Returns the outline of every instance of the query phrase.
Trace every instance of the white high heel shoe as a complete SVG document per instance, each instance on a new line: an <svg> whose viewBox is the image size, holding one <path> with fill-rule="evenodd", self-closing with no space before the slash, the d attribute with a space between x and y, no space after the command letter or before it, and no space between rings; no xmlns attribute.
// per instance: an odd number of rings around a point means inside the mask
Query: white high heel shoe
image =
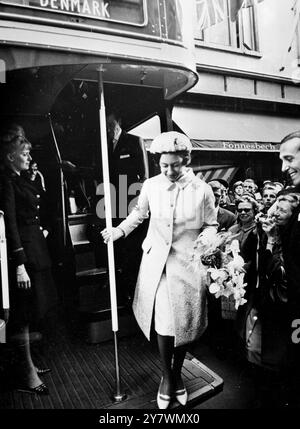
<svg viewBox="0 0 300 429"><path fill-rule="evenodd" d="M176 400L183 406L185 406L187 402L188 396L186 388L184 387L183 389L179 389L175 391Z"/></svg>
<svg viewBox="0 0 300 429"><path fill-rule="evenodd" d="M163 379L161 379L161 380L157 395L157 404L159 409L167 409L169 406L171 401L171 397L170 395L162 394L160 393L160 389L162 382Z"/></svg>

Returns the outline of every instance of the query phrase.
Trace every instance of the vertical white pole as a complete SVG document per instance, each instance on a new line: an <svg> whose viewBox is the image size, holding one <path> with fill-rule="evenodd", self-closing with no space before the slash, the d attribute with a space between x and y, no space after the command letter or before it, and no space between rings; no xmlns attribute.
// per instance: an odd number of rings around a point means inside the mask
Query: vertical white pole
<svg viewBox="0 0 300 429"><path fill-rule="evenodd" d="M100 106L99 111L100 126L101 146L102 159L104 192L105 210L106 227L109 232L112 228L112 219L111 198L110 181L108 157L107 135L106 126L106 119L103 86L103 80L102 76L103 70L102 67L99 71L99 95L100 99L99 102ZM117 333L118 330L118 320L117 307L116 286L115 271L114 248L113 240L109 240L107 245L108 253L109 282L110 286L111 313L112 317L112 330Z"/></svg>
<svg viewBox="0 0 300 429"><path fill-rule="evenodd" d="M112 228L111 190L110 185L107 138L106 121L105 106L103 86L103 69L102 65L98 71L99 99L99 114L100 126L101 146L103 177L104 191L105 211L106 227L109 232ZM112 240L109 240L107 245L110 293L112 324L112 329L114 333L115 362L116 376L116 391L114 395L114 399L119 402L125 399L126 395L122 394L120 390L120 378L118 356L117 336L118 326L117 298L116 293L115 263L114 256L114 245Z"/></svg>
<svg viewBox="0 0 300 429"><path fill-rule="evenodd" d="M6 240L5 231L4 214L1 210L0 213L0 249L1 269L1 273L2 295L2 305L5 313L9 310L9 286L8 277L7 254Z"/></svg>

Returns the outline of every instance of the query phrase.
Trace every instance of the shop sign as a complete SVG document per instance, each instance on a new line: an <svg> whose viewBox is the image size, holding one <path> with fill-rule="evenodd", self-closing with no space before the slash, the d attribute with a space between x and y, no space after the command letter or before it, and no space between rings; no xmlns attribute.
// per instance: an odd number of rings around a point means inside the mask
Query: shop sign
<svg viewBox="0 0 300 429"><path fill-rule="evenodd" d="M193 148L197 150L213 150L234 151L241 152L239 151L262 152L279 152L280 145L278 144L259 142L254 142L232 141L221 141L199 140L193 140Z"/></svg>
<svg viewBox="0 0 300 429"><path fill-rule="evenodd" d="M228 142L223 141L222 144L222 148L227 150L246 151L253 151L257 152L261 151L268 152L277 152L279 149L279 145L271 144L272 143L251 142L234 142L226 141Z"/></svg>
<svg viewBox="0 0 300 429"><path fill-rule="evenodd" d="M101 20L105 20L139 26L143 26L146 25L147 18L146 9L146 0L127 0L125 1L117 0L36 0L1 0L0 4L6 4L43 11L77 16Z"/></svg>

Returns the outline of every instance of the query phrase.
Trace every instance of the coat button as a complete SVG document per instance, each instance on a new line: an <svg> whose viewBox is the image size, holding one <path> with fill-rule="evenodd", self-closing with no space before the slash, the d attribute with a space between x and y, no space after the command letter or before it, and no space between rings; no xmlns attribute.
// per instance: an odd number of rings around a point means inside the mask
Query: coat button
<svg viewBox="0 0 300 429"><path fill-rule="evenodd" d="M169 245L169 242L166 242L166 245Z"/></svg>
<svg viewBox="0 0 300 429"><path fill-rule="evenodd" d="M38 216L34 216L36 217L34 218L38 220L40 218Z"/></svg>
<svg viewBox="0 0 300 429"><path fill-rule="evenodd" d="M40 209L40 207L41 206L37 205L37 209Z"/></svg>
<svg viewBox="0 0 300 429"><path fill-rule="evenodd" d="M43 227L41 225L39 229L42 231L43 229Z"/></svg>
<svg viewBox="0 0 300 429"><path fill-rule="evenodd" d="M253 319L255 321L259 318L256 316L254 316Z"/></svg>
<svg viewBox="0 0 300 429"><path fill-rule="evenodd" d="M40 198L40 195L38 194L35 196L38 198Z"/></svg>
<svg viewBox="0 0 300 429"><path fill-rule="evenodd" d="M252 334L252 329L250 329L249 332L249 334Z"/></svg>

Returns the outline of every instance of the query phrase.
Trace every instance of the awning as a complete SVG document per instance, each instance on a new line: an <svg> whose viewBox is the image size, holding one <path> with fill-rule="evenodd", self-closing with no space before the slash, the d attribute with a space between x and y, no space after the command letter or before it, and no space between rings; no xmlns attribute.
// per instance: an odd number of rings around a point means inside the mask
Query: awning
<svg viewBox="0 0 300 429"><path fill-rule="evenodd" d="M231 112L190 107L175 106L172 113L172 119L187 136L197 142L213 142L211 146L215 147L216 142L233 142L249 144L251 143L268 144L278 144L285 136L294 131L300 129L300 118L280 117L280 116L252 113ZM257 147L251 145L240 149L247 150L251 149L263 151ZM240 150L233 147L227 150ZM264 149L269 152L268 148Z"/></svg>
<svg viewBox="0 0 300 429"><path fill-rule="evenodd" d="M199 177L207 182L214 180L222 179L229 183L230 183L237 172L239 168L235 166L231 165L207 165L202 167L198 168L197 167L193 168L194 171Z"/></svg>

